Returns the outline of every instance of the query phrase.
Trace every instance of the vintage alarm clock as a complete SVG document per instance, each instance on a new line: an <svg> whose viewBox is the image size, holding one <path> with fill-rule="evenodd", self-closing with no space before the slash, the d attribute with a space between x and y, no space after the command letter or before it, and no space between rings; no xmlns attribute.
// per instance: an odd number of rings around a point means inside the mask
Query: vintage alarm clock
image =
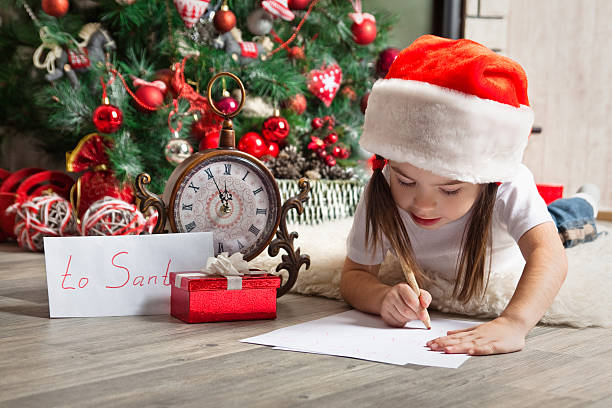
<svg viewBox="0 0 612 408"><path fill-rule="evenodd" d="M162 199L147 189L151 177L144 172L137 177L136 194L141 211L147 211L150 206L158 210L159 218L153 232L190 232L213 231L215 256L222 252L241 252L247 261L257 257L267 246L270 256L276 256L281 248L287 251L288 255L282 255L283 262L277 267L277 271L284 269L289 270L289 277L277 292L277 297L286 293L296 281L299 268L304 263L308 269L311 259L306 255L300 255L299 248L294 252L292 240L297 237L296 233L287 234L286 217L288 210L294 208L301 214L303 210L303 203L308 199L309 183L305 178L299 181L300 193L282 204L278 184L269 169L257 158L235 148L235 136L231 119L241 111L246 97L244 86L238 77L227 71L216 75L210 80L207 90L208 101L213 111L224 119L220 135L219 147L195 153L177 166L167 181ZM242 97L238 108L231 113L223 113L212 102L212 86L217 79L224 76L232 78L239 85ZM275 232L278 237L273 241Z"/></svg>

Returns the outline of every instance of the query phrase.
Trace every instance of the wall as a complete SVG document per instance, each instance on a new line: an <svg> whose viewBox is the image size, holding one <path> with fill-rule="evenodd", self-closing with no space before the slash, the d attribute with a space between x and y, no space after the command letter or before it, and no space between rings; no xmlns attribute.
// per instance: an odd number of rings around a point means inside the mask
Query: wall
<svg viewBox="0 0 612 408"><path fill-rule="evenodd" d="M609 42L612 37L612 1L606 0L466 0L465 37L481 42L489 47L518 61L526 70L529 80L529 99L535 114L535 126L542 126L542 134L533 134L523 160L532 170L538 183L557 183L565 185L565 195L572 194L583 182L594 182L602 191L601 209L605 211L612 211L612 98L612 47Z"/></svg>
<svg viewBox="0 0 612 408"><path fill-rule="evenodd" d="M399 16L398 23L394 26L389 34L389 46L401 49L406 47L421 35L430 33L432 29L433 0L362 0L362 11L367 12L373 10L379 10Z"/></svg>

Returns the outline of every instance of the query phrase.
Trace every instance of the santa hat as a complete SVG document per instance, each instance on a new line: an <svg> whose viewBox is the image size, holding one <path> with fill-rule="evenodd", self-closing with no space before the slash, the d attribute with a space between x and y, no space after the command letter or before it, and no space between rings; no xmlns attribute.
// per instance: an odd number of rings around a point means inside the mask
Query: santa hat
<svg viewBox="0 0 612 408"><path fill-rule="evenodd" d="M447 178L475 183L500 182L510 180L521 161L533 123L533 113L528 103L526 74L519 64L508 58L497 54L480 44L469 40L452 40L425 34L400 53L391 66L385 78L377 81L371 90L365 115L364 131L359 143L364 149L390 160L405 162Z"/></svg>

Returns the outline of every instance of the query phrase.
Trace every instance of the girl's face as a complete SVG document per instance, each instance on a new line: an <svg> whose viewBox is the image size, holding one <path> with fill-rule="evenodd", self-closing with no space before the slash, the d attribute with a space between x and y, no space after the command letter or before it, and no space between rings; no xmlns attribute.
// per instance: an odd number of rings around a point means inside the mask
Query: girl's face
<svg viewBox="0 0 612 408"><path fill-rule="evenodd" d="M408 163L401 163L390 161L390 187L393 198L399 207L408 212L416 224L425 229L433 230L459 219L470 210L478 197L482 187L482 185L452 180L436 175L430 172L413 166Z"/></svg>

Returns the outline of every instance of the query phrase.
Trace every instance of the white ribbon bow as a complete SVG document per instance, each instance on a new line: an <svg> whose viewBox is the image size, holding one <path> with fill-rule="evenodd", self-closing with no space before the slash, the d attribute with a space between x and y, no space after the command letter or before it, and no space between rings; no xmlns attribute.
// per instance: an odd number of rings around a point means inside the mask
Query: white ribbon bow
<svg viewBox="0 0 612 408"><path fill-rule="evenodd" d="M253 271L249 270L248 262L243 260L243 253L237 252L229 256L228 252L222 252L216 257L208 258L206 265L201 271L204 275L221 275L227 278L228 285L227 290L237 290L242 289L242 276L247 275L259 274L263 272L257 270Z"/></svg>

